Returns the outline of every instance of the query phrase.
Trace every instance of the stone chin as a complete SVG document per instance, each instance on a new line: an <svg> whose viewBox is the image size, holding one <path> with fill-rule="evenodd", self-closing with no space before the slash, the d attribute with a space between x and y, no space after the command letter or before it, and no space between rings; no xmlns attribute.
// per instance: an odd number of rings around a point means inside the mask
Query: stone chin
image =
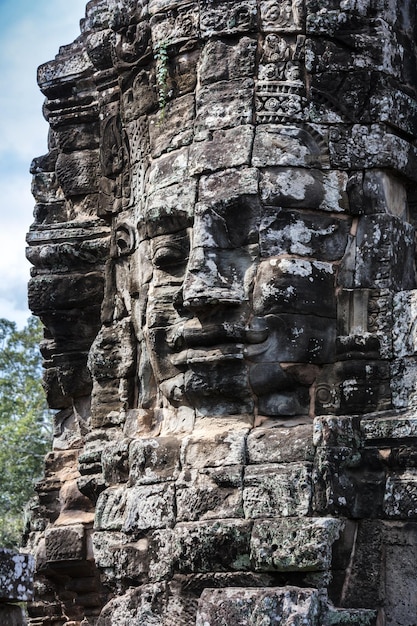
<svg viewBox="0 0 417 626"><path fill-rule="evenodd" d="M221 415L252 414L254 410L254 403L249 383L248 366L244 360L242 347L235 347L224 352L220 348L187 350L173 357L177 365L183 366L185 371L160 383L159 389L171 405L176 408L187 406L195 410L197 415Z"/></svg>
<svg viewBox="0 0 417 626"><path fill-rule="evenodd" d="M313 366L301 366L301 370L310 367L310 376L302 376L291 367L288 373L277 363L250 363L244 357L245 348L241 345L224 348L213 348L186 350L171 357L176 366L184 367L185 371L160 383L159 389L172 407L187 406L195 410L198 415L219 415L256 414L269 417L277 416L282 417L308 416L310 400L309 387L317 374L318 368Z"/></svg>

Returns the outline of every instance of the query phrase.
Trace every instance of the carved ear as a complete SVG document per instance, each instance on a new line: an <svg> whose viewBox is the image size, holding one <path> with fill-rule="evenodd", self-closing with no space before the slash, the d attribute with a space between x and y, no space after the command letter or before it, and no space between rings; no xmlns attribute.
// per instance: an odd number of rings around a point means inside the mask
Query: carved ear
<svg viewBox="0 0 417 626"><path fill-rule="evenodd" d="M136 239L135 228L130 224L124 222L119 224L118 224L113 234L111 256L115 258L126 256L131 254L135 248Z"/></svg>

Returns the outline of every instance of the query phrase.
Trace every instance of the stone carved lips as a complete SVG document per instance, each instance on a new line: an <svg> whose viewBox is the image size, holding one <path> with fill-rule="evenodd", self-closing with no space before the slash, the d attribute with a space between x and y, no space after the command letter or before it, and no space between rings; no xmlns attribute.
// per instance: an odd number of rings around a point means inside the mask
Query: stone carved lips
<svg viewBox="0 0 417 626"><path fill-rule="evenodd" d="M245 344L263 343L268 337L268 328L265 322L260 318L256 318L247 325L239 323L226 322L216 325L211 323L203 327L198 319L187 320L178 330L166 339L168 344L172 349L181 350L171 357L172 364L178 366L195 363L212 362L243 359L245 354Z"/></svg>
<svg viewBox="0 0 417 626"><path fill-rule="evenodd" d="M256 318L247 325L238 323L226 322L216 325L212 323L203 326L200 320L196 319L189 320L180 326L174 336L168 336L168 344L173 348L177 348L183 346L190 348L201 346L215 346L224 343L231 343L236 342L247 343L259 343L266 340L268 332L268 327L261 318Z"/></svg>
<svg viewBox="0 0 417 626"><path fill-rule="evenodd" d="M170 358L174 365L179 366L186 364L189 365L201 363L217 363L221 361L239 360L243 359L243 344L229 345L226 344L215 347L184 350Z"/></svg>

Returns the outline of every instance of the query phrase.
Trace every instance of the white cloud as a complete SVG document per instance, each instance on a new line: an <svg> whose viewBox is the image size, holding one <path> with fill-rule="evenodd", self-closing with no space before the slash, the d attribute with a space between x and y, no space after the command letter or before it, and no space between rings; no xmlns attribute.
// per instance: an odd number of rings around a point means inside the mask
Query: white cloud
<svg viewBox="0 0 417 626"><path fill-rule="evenodd" d="M29 173L31 159L46 152L47 125L42 116L43 97L36 83L36 70L38 65L54 58L60 46L70 43L79 35L79 20L84 16L86 0L4 0L0 0L0 191L0 270L2 279L0 283L0 316L16 321L21 327L29 315L26 300L27 281L29 276L29 265L25 258L25 235L32 221L34 201L30 192L31 179Z"/></svg>
<svg viewBox="0 0 417 626"><path fill-rule="evenodd" d="M16 308L10 300L0 297L0 317L15 322L17 326L20 330L25 326L30 316L30 312L26 310L22 310L21 308Z"/></svg>
<svg viewBox="0 0 417 626"><path fill-rule="evenodd" d="M2 151L10 150L27 159L32 158L37 149L44 153L46 146L47 125L43 120L41 112L43 97L36 83L36 73L38 65L54 58L60 46L71 42L79 33L79 20L84 14L84 0L42 0L38 0L29 11L24 11L22 16L12 22L8 30L2 33L0 48L1 68L0 83L1 88L0 107L2 113L0 124L2 140ZM16 14L19 15L19 2L16 2ZM15 125L9 121L20 121Z"/></svg>
<svg viewBox="0 0 417 626"><path fill-rule="evenodd" d="M0 175L0 183L2 190L1 198L0 233L0 274L2 278L0 285L0 317L7 318L17 321L25 320L29 314L27 307L27 283L29 278L30 266L25 257L25 235L30 225L32 209L34 203L30 191L30 175L24 176L15 174L6 178Z"/></svg>

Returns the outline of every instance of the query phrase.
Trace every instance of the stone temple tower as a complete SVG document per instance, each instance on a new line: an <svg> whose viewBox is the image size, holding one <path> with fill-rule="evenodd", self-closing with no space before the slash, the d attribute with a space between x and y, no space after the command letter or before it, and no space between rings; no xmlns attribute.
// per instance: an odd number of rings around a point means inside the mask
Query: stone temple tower
<svg viewBox="0 0 417 626"><path fill-rule="evenodd" d="M28 257L33 266L29 290L30 307L46 327L42 348L48 404L56 410L54 448L48 456L24 540L37 561L36 598L29 608L30 626L413 626L417 615L417 305L415 258L417 195L416 7L414 0L90 0L79 37L38 70L38 82L46 98L44 112L50 126L48 154L32 161L35 220L28 234Z"/></svg>

